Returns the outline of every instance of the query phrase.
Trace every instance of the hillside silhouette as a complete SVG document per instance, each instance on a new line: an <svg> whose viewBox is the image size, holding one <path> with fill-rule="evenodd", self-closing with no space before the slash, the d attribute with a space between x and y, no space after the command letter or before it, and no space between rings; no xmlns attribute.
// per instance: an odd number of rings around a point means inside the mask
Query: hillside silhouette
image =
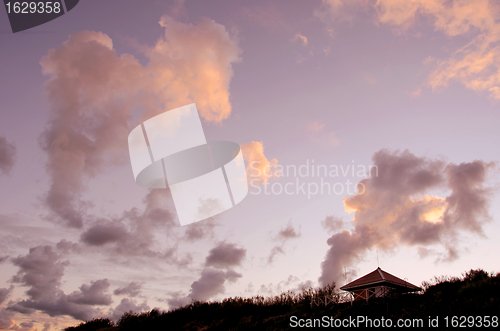
<svg viewBox="0 0 500 331"><path fill-rule="evenodd" d="M340 302L335 286L331 285L318 289L306 289L299 293L287 292L271 297L255 296L251 298L227 298L219 302L203 302L195 301L188 305L166 312L161 312L155 309L139 314L125 313L116 324L105 318L98 318L73 327L67 327L66 331L162 330L245 330L249 329L268 330L277 330L290 329L290 318L295 315L297 319L320 319L324 316L332 317L336 319L345 319L362 316L372 319L382 318L395 320L402 319L422 319L426 327L430 317L439 317L439 329L445 329L444 317L461 316L496 316L500 316L500 274L492 275L480 269L471 270L458 277L436 277L431 281L422 283L423 290L419 293L409 294L394 294L384 298L373 298L368 301ZM311 305L312 298L323 298L327 296L337 301L326 305Z"/></svg>

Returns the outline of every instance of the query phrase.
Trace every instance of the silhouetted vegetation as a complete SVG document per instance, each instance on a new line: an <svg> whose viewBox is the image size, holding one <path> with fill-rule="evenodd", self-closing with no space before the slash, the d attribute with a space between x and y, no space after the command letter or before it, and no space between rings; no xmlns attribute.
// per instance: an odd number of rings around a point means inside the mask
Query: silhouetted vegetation
<svg viewBox="0 0 500 331"><path fill-rule="evenodd" d="M462 277L436 277L431 281L422 283L423 290L421 293L397 295L385 298L375 298L365 301L346 302L319 306L311 305L311 299L333 294L335 290L334 284L320 289L306 289L299 293L285 292L273 297L255 296L251 298L234 297L225 299L219 302L195 302L168 312L152 311L139 314L125 313L116 324L108 319L96 319L65 330L90 330L111 331L132 330L209 330L254 329L277 330L290 329L290 316L305 319L320 319L324 316L330 316L337 319L347 318L355 316L366 316L373 319L383 317L395 320L408 318L412 319L421 318L427 323L429 316L498 316L500 312L500 274L493 275L479 269L464 273ZM444 326L441 321L439 326Z"/></svg>

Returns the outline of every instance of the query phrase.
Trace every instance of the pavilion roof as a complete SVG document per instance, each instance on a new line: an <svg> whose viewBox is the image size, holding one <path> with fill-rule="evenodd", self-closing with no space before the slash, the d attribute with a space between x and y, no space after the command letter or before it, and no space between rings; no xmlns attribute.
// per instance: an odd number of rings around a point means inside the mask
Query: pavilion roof
<svg viewBox="0 0 500 331"><path fill-rule="evenodd" d="M386 286L396 288L400 290L405 290L406 288L407 292L420 291L421 288L412 284L393 275L379 268L378 268L372 272L353 281L339 288L342 290L350 291L378 286Z"/></svg>

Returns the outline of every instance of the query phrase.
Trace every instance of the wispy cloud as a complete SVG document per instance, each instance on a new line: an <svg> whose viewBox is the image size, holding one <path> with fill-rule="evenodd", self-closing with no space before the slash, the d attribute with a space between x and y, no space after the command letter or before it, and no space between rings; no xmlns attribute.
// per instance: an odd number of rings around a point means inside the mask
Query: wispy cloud
<svg viewBox="0 0 500 331"><path fill-rule="evenodd" d="M397 34L403 34L411 28L417 28L420 23L429 17L435 30L451 38L459 36L468 40L465 45L455 50L448 59L431 59L425 62L436 64L428 78L427 85L434 90L448 86L451 81L457 81L465 85L468 89L487 92L493 99L500 100L500 48L498 44L500 40L500 3L492 0L476 0L472 1L420 0L411 1L401 0L381 0L377 1L361 0L352 1L340 0L323 0L323 6L316 11L316 15L326 22L347 20L352 22L361 8L371 8L375 14L375 23L392 26Z"/></svg>
<svg viewBox="0 0 500 331"><path fill-rule="evenodd" d="M269 264L273 263L275 259L278 254L285 254L285 250L284 247L286 243L290 240L299 238L301 235L300 230L295 229L290 219L287 226L283 228L273 237L273 241L278 243L272 248L267 260Z"/></svg>
<svg viewBox="0 0 500 331"><path fill-rule="evenodd" d="M299 41L301 42L303 46L307 46L308 44L308 38L305 36L299 33L297 33L296 35L295 33L294 39L295 41Z"/></svg>
<svg viewBox="0 0 500 331"><path fill-rule="evenodd" d="M330 144L328 145L338 146L340 143L336 136L335 132L326 130L327 125L321 121L314 121L307 124L306 128L306 132L308 132L311 140L315 142L320 144L325 143Z"/></svg>

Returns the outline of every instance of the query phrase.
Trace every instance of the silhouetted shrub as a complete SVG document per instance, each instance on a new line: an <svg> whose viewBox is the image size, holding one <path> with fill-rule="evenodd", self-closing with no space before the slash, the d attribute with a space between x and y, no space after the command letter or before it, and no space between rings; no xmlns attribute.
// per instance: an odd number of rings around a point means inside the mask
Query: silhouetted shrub
<svg viewBox="0 0 500 331"><path fill-rule="evenodd" d="M489 274L481 269L471 270L463 274L462 278L442 276L422 284L423 290L417 294L408 294L382 298L373 298L368 303L363 300L354 302L337 302L327 305L311 305L311 300L325 297L336 298L335 283L318 289L308 288L296 293L289 291L271 297L255 296L250 298L234 297L212 302L193 301L189 304L167 312L155 310L138 314L130 312L124 314L115 326L109 319L96 319L65 330L89 331L168 330L219 330L238 329L279 330L288 328L290 316L294 315L300 318L320 318L325 315L337 318L346 318L350 316L367 316L371 318L385 317L395 320L399 318L421 318L426 319L430 316L445 316L460 315L467 316L482 315L497 316L500 309L500 275Z"/></svg>
<svg viewBox="0 0 500 331"><path fill-rule="evenodd" d="M112 321L106 318L97 318L90 321L84 323L80 323L78 326L74 327L69 327L63 330L68 331L76 330L81 331L98 331L96 330L103 331L112 330L115 325Z"/></svg>

